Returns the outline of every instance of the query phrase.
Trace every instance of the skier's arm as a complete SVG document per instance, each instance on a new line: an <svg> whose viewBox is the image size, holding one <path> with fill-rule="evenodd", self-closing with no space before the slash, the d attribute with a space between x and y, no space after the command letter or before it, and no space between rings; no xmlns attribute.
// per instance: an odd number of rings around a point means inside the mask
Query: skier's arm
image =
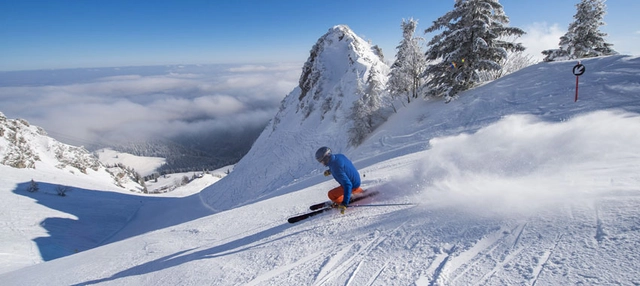
<svg viewBox="0 0 640 286"><path fill-rule="evenodd" d="M343 196L343 200L342 204L346 205L347 207L350 200L351 195L353 186L351 182L348 178L345 171L341 170L338 172L333 173L334 177L340 184L342 186L344 191Z"/></svg>

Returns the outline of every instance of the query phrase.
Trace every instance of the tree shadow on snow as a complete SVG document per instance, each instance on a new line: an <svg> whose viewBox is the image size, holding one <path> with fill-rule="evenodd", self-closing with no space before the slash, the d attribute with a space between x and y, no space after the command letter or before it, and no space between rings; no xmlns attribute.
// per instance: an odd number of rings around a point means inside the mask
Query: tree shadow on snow
<svg viewBox="0 0 640 286"><path fill-rule="evenodd" d="M141 275L163 270L196 260L220 257L245 251L253 248L272 243L290 236L294 236L304 231L300 231L267 240L267 239L277 235L287 229L293 226L293 224L285 223L248 236L203 250L192 252L195 248L174 253L143 264L138 265L114 274L110 277L83 282L75 285L86 285L95 284L131 276ZM260 241L263 241L257 244L253 244Z"/></svg>
<svg viewBox="0 0 640 286"><path fill-rule="evenodd" d="M73 187L68 188L64 196L58 195L58 190L63 186L42 182L37 182L39 189L33 193L28 191L31 186L31 182L25 182L17 185L13 192L19 195L25 196L48 208L62 212L57 217L49 217L40 222L40 226L47 231L48 236L39 237L34 240L38 247L43 260L48 261L66 256L102 245L132 237L157 229L167 227L196 219L212 213L205 208L196 208L194 204L201 205L197 194L183 198L172 198L146 197L107 191L91 190ZM157 214L153 222L141 222L130 225L132 221L141 212L153 212ZM190 206L188 210L178 207L186 204ZM39 211L34 208L33 212Z"/></svg>

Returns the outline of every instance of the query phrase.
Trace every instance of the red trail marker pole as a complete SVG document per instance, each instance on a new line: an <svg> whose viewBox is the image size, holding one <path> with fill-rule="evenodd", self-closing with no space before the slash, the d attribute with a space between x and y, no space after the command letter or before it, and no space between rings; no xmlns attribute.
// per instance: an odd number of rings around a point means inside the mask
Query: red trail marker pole
<svg viewBox="0 0 640 286"><path fill-rule="evenodd" d="M578 98L578 94L579 82L579 78L580 77L576 76L576 90L574 102L577 102Z"/></svg>
<svg viewBox="0 0 640 286"><path fill-rule="evenodd" d="M579 77L580 76L585 73L586 67L579 62L578 63L578 64L573 67L573 73L576 77L576 90L574 102L577 102L578 98Z"/></svg>

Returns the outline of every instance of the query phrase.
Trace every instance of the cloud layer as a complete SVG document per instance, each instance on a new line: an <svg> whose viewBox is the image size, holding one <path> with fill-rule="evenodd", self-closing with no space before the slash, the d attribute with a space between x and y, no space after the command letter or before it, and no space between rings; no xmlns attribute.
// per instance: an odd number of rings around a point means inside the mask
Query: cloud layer
<svg viewBox="0 0 640 286"><path fill-rule="evenodd" d="M190 135L202 133L237 131L266 124L275 114L281 100L297 85L301 64L245 66L234 65L137 67L16 72L3 73L0 82L0 111L10 118L22 118L45 129L53 137L64 142L77 145L91 145L99 143L134 141Z"/></svg>
<svg viewBox="0 0 640 286"><path fill-rule="evenodd" d="M517 40L522 43L526 48L525 54L526 53L532 56L537 60L541 61L545 57L540 53L544 50L557 48L561 37L566 33L566 26L564 29L557 24L548 25L550 24L544 22L542 23L534 23L524 28L526 34Z"/></svg>

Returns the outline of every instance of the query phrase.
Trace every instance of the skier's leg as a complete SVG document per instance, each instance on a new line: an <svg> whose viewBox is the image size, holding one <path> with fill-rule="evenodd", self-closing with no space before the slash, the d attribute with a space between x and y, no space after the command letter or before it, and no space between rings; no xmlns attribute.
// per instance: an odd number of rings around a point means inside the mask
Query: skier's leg
<svg viewBox="0 0 640 286"><path fill-rule="evenodd" d="M342 203L343 200L344 190L342 186L339 186L329 191L328 194L329 199L335 203L339 204Z"/></svg>

